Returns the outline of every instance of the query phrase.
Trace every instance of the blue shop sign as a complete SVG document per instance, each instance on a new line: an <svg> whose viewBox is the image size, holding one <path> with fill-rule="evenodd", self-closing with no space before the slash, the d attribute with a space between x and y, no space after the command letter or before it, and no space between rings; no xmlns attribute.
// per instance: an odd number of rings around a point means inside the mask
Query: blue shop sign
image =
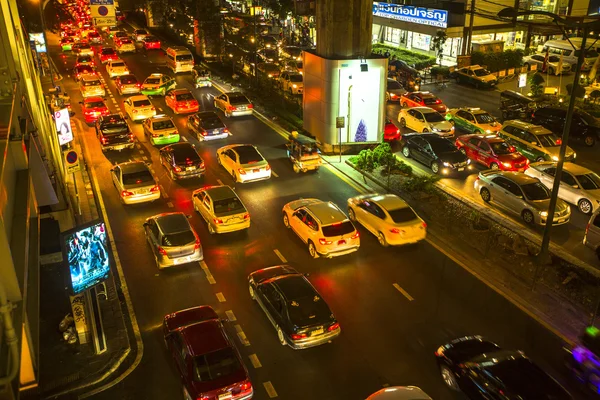
<svg viewBox="0 0 600 400"><path fill-rule="evenodd" d="M426 8L378 2L373 2L373 15L375 16L420 24L443 28L447 28L448 15L448 11L444 10Z"/></svg>

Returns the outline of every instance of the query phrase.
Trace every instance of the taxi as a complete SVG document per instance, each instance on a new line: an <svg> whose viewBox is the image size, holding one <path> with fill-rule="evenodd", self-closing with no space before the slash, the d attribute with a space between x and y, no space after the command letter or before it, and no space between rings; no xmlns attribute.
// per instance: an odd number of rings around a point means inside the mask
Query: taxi
<svg viewBox="0 0 600 400"><path fill-rule="evenodd" d="M223 185L204 187L193 191L192 200L195 211L201 215L208 225L209 234L221 233L225 233L249 229L251 221L250 216L246 208L233 189L228 186Z"/></svg>
<svg viewBox="0 0 600 400"><path fill-rule="evenodd" d="M105 89L103 85L97 75L89 74L81 76L80 83L80 90L83 98L98 96L102 97L106 95Z"/></svg>
<svg viewBox="0 0 600 400"><path fill-rule="evenodd" d="M142 85L141 93L145 95L152 95L165 96L166 92L172 89L176 86L176 82L174 78L168 75L160 73L154 73L145 79Z"/></svg>
<svg viewBox="0 0 600 400"><path fill-rule="evenodd" d="M109 60L106 66L106 70L111 79L118 76L129 75L130 71L122 59L115 60Z"/></svg>
<svg viewBox="0 0 600 400"><path fill-rule="evenodd" d="M87 124L91 124L95 123L100 116L105 116L110 114L109 110L104 101L103 97L87 97L81 103L82 113Z"/></svg>
<svg viewBox="0 0 600 400"><path fill-rule="evenodd" d="M144 134L148 137L152 145L165 145L180 142L180 135L172 119L166 115L162 114L160 115L156 115L150 118L146 119L143 123Z"/></svg>
<svg viewBox="0 0 600 400"><path fill-rule="evenodd" d="M136 50L135 46L132 40L127 38L121 38L116 40L115 41L115 45L116 51L120 54L128 52L135 52Z"/></svg>
<svg viewBox="0 0 600 400"><path fill-rule="evenodd" d="M112 37L113 41L114 42L115 42L119 39L124 38L129 38L129 36L125 31L119 30L118 31L114 33Z"/></svg>
<svg viewBox="0 0 600 400"><path fill-rule="evenodd" d="M91 31L87 34L87 38L90 43L95 44L102 44L102 37L98 32L94 30L95 31Z"/></svg>
<svg viewBox="0 0 600 400"><path fill-rule="evenodd" d="M153 36L148 36L143 39L144 50L156 49L160 49L161 47L161 43L160 41L157 37Z"/></svg>
<svg viewBox="0 0 600 400"><path fill-rule="evenodd" d="M173 110L176 114L185 113L195 113L199 111L199 104L192 94L188 89L183 88L181 89L176 89L169 91L165 97L165 101L167 106Z"/></svg>
<svg viewBox="0 0 600 400"><path fill-rule="evenodd" d="M91 67L95 67L95 62L92 56L88 55L80 55L76 58L75 65L76 67L82 65L90 65Z"/></svg>
<svg viewBox="0 0 600 400"><path fill-rule="evenodd" d="M83 75L93 75L97 76L97 74L93 67L89 65L79 65L81 66L76 66L73 70L73 77L75 81L79 81Z"/></svg>
<svg viewBox="0 0 600 400"><path fill-rule="evenodd" d="M82 42L75 43L72 47L73 52L79 55L88 55L92 56L94 55L94 51L90 44L86 41L80 41Z"/></svg>
<svg viewBox="0 0 600 400"><path fill-rule="evenodd" d="M146 37L151 35L144 29L136 29L132 35L131 34L132 39L136 41L137 42L141 42Z"/></svg>
<svg viewBox="0 0 600 400"><path fill-rule="evenodd" d="M115 33L119 31L121 29L116 26L112 26L110 27L105 27L105 31L110 39L112 39Z"/></svg>
<svg viewBox="0 0 600 400"><path fill-rule="evenodd" d="M445 117L446 119L455 125L455 127L470 133L485 134L497 134L501 128L501 124L487 112L478 108L455 108L448 111Z"/></svg>
<svg viewBox="0 0 600 400"><path fill-rule="evenodd" d="M403 107L428 107L433 109L438 112L443 113L447 112L447 106L435 95L429 92L408 92L400 96L400 102Z"/></svg>
<svg viewBox="0 0 600 400"><path fill-rule="evenodd" d="M63 38L59 41L62 51L72 51L72 48L75 42L75 40L71 37L68 36Z"/></svg>
<svg viewBox="0 0 600 400"><path fill-rule="evenodd" d="M455 146L471 160L483 165L487 168L495 170L524 172L529 166L529 160L523 155L517 151L515 147L509 145L501 138L495 135L468 134L457 137L455 141Z"/></svg>
<svg viewBox="0 0 600 400"><path fill-rule="evenodd" d="M118 93L122 95L127 94L139 94L141 89L141 84L134 75L129 74L129 75L120 76L115 79L115 83Z"/></svg>
<svg viewBox="0 0 600 400"><path fill-rule="evenodd" d="M132 121L136 121L143 120L150 118L156 115L156 111L154 107L148 97L144 95L135 95L128 98L124 101L124 109L127 114Z"/></svg>
<svg viewBox="0 0 600 400"><path fill-rule="evenodd" d="M102 64L105 64L110 61L119 59L119 57L117 53L114 48L110 47L102 47L99 52L99 54L100 60Z"/></svg>

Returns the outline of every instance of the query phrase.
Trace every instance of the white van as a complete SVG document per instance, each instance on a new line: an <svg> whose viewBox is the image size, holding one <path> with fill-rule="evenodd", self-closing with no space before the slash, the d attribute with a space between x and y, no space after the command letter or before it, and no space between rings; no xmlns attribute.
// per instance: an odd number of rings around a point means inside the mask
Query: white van
<svg viewBox="0 0 600 400"><path fill-rule="evenodd" d="M167 58L167 67L171 69L174 73L183 72L191 72L194 66L194 58L191 52L185 47L181 46L175 47L169 47L166 52Z"/></svg>
<svg viewBox="0 0 600 400"><path fill-rule="evenodd" d="M581 38L571 38L573 45L567 40L548 40L543 46L543 52L545 54L547 50L549 54L558 56L563 55L563 61L572 65L571 70L575 71L577 60L581 46ZM593 49L589 49L586 54L582 70L585 71L589 71L592 67L599 54Z"/></svg>

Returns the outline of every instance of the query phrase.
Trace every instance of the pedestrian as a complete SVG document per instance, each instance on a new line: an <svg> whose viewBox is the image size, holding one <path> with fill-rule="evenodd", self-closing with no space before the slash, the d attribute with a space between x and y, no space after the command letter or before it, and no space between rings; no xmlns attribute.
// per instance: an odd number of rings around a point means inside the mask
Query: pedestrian
<svg viewBox="0 0 600 400"><path fill-rule="evenodd" d="M388 58L390 57L390 53L389 50L386 50L384 54L385 57Z"/></svg>
<svg viewBox="0 0 600 400"><path fill-rule="evenodd" d="M295 43L295 33L296 32L292 31L290 36L291 44L292 45L296 44Z"/></svg>

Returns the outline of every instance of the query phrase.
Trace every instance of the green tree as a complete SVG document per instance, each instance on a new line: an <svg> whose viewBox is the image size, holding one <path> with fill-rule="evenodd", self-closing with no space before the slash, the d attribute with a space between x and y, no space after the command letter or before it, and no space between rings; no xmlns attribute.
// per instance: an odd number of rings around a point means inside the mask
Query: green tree
<svg viewBox="0 0 600 400"><path fill-rule="evenodd" d="M196 0L193 2L192 15L194 18L194 42L196 49L196 54L204 58L208 56L220 54L220 35L221 37L220 11L218 3L213 0Z"/></svg>
<svg viewBox="0 0 600 400"><path fill-rule="evenodd" d="M436 34L431 41L430 46L430 50L435 52L437 58L440 65L442 64L443 52L444 45L447 39L446 31L438 30Z"/></svg>
<svg viewBox="0 0 600 400"><path fill-rule="evenodd" d="M542 95L543 93L543 85L545 82L545 80L542 74L538 72L536 72L536 73L529 77L529 83L530 87L533 97L538 97Z"/></svg>
<svg viewBox="0 0 600 400"><path fill-rule="evenodd" d="M266 6L264 7L271 9L274 14L278 15L280 19L284 19L288 14L294 12L294 0L267 0L262 3Z"/></svg>

